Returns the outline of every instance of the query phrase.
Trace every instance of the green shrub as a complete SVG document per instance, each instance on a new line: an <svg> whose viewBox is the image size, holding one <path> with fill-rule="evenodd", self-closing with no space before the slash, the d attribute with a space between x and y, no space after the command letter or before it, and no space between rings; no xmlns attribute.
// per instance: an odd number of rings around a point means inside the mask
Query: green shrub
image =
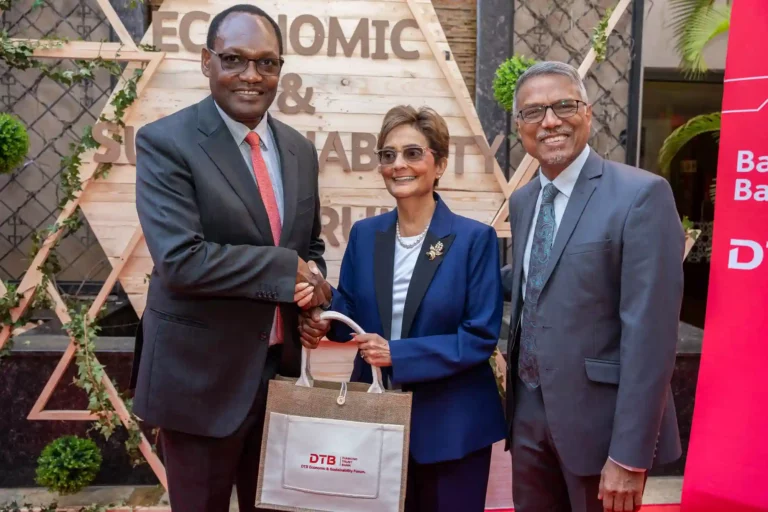
<svg viewBox="0 0 768 512"><path fill-rule="evenodd" d="M525 71L537 62L536 60L527 58L521 55L515 55L504 62L499 66L496 72L493 84L494 96L496 100L505 110L509 111L513 108L514 94L518 79Z"/></svg>
<svg viewBox="0 0 768 512"><path fill-rule="evenodd" d="M29 137L24 126L19 120L7 113L0 113L0 174L5 174L11 172L24 161L29 148Z"/></svg>
<svg viewBox="0 0 768 512"><path fill-rule="evenodd" d="M60 495L73 494L78 492L91 483L99 472L102 460L100 450L92 440L84 439L74 436L63 436L46 446L38 460L37 475L37 483Z"/></svg>

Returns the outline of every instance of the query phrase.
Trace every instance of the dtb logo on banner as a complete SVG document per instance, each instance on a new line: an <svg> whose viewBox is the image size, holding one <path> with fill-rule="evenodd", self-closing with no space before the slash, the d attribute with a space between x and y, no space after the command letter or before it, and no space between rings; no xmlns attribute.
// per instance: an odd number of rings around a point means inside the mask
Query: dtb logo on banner
<svg viewBox="0 0 768 512"><path fill-rule="evenodd" d="M763 247L755 241L739 239L731 239L731 249L729 250L728 265L728 269L747 270L752 270L756 268L762 263L764 256ZM768 242L765 246L768 247ZM745 248L742 250L739 248Z"/></svg>
<svg viewBox="0 0 768 512"><path fill-rule="evenodd" d="M310 454L309 460L310 464L317 464L317 463L329 465L336 465L336 457L332 455L316 454Z"/></svg>

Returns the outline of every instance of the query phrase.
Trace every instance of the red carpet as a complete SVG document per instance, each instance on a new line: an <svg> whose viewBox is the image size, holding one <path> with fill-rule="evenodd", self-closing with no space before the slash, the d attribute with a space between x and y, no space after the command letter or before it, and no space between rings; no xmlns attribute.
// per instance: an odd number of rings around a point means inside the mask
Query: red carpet
<svg viewBox="0 0 768 512"><path fill-rule="evenodd" d="M680 508L680 504L669 504L667 505L646 505L641 508L642 512L679 512ZM485 512L514 512L514 509L489 509Z"/></svg>

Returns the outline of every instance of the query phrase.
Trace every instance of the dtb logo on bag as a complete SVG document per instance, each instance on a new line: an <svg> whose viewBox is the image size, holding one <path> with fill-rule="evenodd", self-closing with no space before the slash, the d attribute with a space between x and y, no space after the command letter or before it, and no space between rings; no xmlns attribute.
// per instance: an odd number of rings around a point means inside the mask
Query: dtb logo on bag
<svg viewBox="0 0 768 512"><path fill-rule="evenodd" d="M332 455L316 454L310 454L309 461L310 464L317 464L317 463L331 466L336 465L336 457Z"/></svg>
<svg viewBox="0 0 768 512"><path fill-rule="evenodd" d="M728 264L728 269L747 270L752 270L756 268L762 263L764 256L764 251L762 246L755 241L739 239L730 239L731 247L729 251Z"/></svg>

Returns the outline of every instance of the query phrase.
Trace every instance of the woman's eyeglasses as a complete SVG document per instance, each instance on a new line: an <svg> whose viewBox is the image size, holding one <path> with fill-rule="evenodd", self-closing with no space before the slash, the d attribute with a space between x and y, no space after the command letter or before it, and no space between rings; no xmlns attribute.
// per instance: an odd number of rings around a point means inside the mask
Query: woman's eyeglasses
<svg viewBox="0 0 768 512"><path fill-rule="evenodd" d="M208 51L217 56L220 60L222 69L227 72L240 73L244 72L251 61L255 62L257 72L263 76L275 76L279 74L284 61L282 58L272 58L250 59L238 54L232 53L218 53L208 47Z"/></svg>
<svg viewBox="0 0 768 512"><path fill-rule="evenodd" d="M380 164L385 165L390 165L394 163L397 158L397 155L402 152L404 160L413 163L421 161L424 157L427 151L434 152L430 147L408 146L399 151L389 148L377 150L375 152L378 156Z"/></svg>
<svg viewBox="0 0 768 512"><path fill-rule="evenodd" d="M523 109L518 112L518 116L526 123L531 124L538 123L544 120L547 109L551 109L556 116L561 119L565 119L574 115L578 112L579 104L588 105L584 102L579 100L568 99L562 100L550 105L540 105L528 107Z"/></svg>

